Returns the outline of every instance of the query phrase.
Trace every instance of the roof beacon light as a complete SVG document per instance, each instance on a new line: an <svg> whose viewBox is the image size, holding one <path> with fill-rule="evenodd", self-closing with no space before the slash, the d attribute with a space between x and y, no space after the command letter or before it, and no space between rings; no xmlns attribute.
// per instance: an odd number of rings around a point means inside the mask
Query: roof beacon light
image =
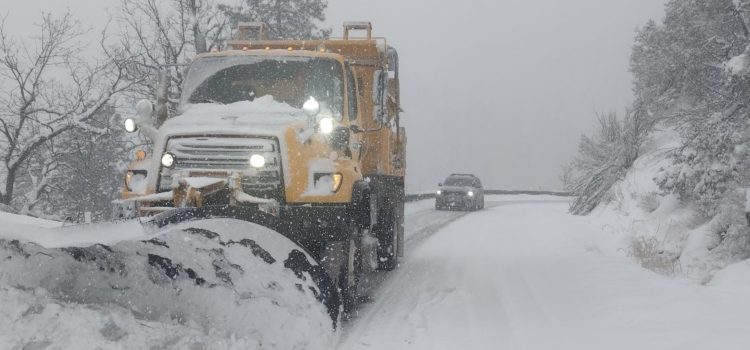
<svg viewBox="0 0 750 350"><path fill-rule="evenodd" d="M303 105L303 111L306 113L308 117L312 117L316 116L319 112L320 110L320 106L319 102L312 97L309 98Z"/></svg>

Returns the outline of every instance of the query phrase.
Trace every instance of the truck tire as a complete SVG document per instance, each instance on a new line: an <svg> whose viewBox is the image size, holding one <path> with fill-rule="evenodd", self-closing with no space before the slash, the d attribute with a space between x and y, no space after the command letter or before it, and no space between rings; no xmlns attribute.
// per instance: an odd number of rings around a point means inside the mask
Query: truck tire
<svg viewBox="0 0 750 350"><path fill-rule="evenodd" d="M381 213L381 217L375 230L376 237L378 240L378 268L382 271L393 271L398 265L398 235L400 223L394 207L385 208Z"/></svg>
<svg viewBox="0 0 750 350"><path fill-rule="evenodd" d="M343 229L342 236L347 237L345 241L331 244L338 247L338 254L332 256L333 260L340 262L338 275L336 278L339 289L344 318L348 318L355 312L358 305L359 295L359 280L362 273L363 256L361 250L361 241L365 234L365 230L369 230L371 224L370 221L373 205L371 201L372 198L366 190L351 206L346 223L338 229Z"/></svg>

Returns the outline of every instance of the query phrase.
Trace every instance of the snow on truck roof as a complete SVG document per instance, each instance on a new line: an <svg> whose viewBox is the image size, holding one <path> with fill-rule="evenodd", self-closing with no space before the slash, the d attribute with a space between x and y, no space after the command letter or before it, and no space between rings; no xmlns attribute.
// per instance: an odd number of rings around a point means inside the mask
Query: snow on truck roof
<svg viewBox="0 0 750 350"><path fill-rule="evenodd" d="M374 38L370 39L337 39L315 40L263 40L259 41L243 40L232 40L228 43L232 50L215 52L203 55L225 55L229 54L234 55L248 54L253 55L280 55L284 54L297 56L343 58L361 65L374 65L381 64L388 59L388 46L384 38Z"/></svg>
<svg viewBox="0 0 750 350"><path fill-rule="evenodd" d="M332 53L303 50L274 49L267 49L256 48L247 50L235 49L199 54L196 59L207 57L224 57L247 56L259 56L282 57L299 57L301 58L306 57L325 58L337 60L341 60L342 56L338 54Z"/></svg>

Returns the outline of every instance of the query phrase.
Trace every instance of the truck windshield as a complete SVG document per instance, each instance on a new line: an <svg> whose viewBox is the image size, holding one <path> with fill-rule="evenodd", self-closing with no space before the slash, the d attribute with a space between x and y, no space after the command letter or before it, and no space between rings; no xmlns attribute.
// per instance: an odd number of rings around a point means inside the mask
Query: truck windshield
<svg viewBox="0 0 750 350"><path fill-rule="evenodd" d="M445 184L447 186L469 187L473 186L474 181L472 178L466 177L450 177L446 179Z"/></svg>
<svg viewBox="0 0 750 350"><path fill-rule="evenodd" d="M336 60L304 57L282 57L234 56L232 57L205 57L194 62L191 66L183 88L181 105L206 103L229 104L242 101L252 101L257 98L269 95L276 101L285 103L296 108L301 108L306 100L313 97L321 103L321 107L327 107L333 115L340 116L343 109L343 71L340 63Z"/></svg>

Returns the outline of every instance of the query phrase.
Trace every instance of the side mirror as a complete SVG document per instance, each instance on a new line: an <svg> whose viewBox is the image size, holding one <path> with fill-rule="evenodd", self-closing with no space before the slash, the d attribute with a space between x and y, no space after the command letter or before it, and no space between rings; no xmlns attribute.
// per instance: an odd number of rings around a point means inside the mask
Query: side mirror
<svg viewBox="0 0 750 350"><path fill-rule="evenodd" d="M144 99L137 102L136 106L136 110L139 117L143 120L152 120L154 115L155 108L154 103L148 100Z"/></svg>
<svg viewBox="0 0 750 350"><path fill-rule="evenodd" d="M154 126L154 118L156 109L154 103L148 100L140 100L136 105L137 116L131 117L127 117L124 121L125 130L130 133L140 130L149 138L153 140L157 132Z"/></svg>
<svg viewBox="0 0 750 350"><path fill-rule="evenodd" d="M330 139L331 147L337 150L346 150L349 148L350 138L350 129L345 127L340 126L334 129L334 130L331 134Z"/></svg>

